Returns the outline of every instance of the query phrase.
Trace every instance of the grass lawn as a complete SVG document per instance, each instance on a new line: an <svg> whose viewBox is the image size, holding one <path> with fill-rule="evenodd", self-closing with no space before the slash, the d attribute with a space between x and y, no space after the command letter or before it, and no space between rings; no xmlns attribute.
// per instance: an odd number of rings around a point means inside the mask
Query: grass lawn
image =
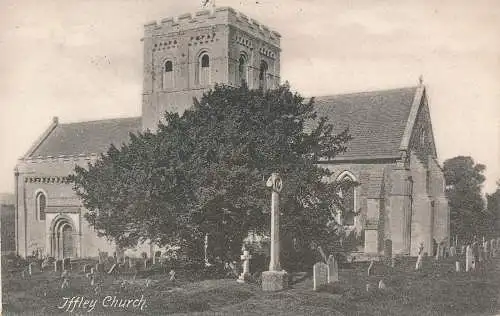
<svg viewBox="0 0 500 316"><path fill-rule="evenodd" d="M60 309L64 302L64 297L83 297L97 300L94 310L88 314L88 308L74 308L73 314L98 315L163 315L168 314L185 315L496 315L500 308L498 301L500 290L500 258L488 263L485 271L470 273L454 273L454 259L448 259L438 262L428 257L421 272L413 272L414 260L405 260L393 268L376 263L373 277L366 276L367 264L358 264L340 271L340 281L317 292L312 291L312 280L310 276L298 280L286 291L271 293L262 292L258 284L241 284L229 279L217 280L189 281L181 276L175 285L170 282L167 275L159 275L152 278L151 283L147 288L143 279L123 286L116 280L120 277L102 276L100 280L101 286L96 289L90 286L84 275L76 273L72 275L70 289L60 290L61 280L48 272L35 274L29 279L23 279L18 275L3 275L3 291L4 315L55 315L68 314L66 308ZM145 299L142 311L140 306L123 308L116 306L102 306L103 301L107 297L120 299ZM382 278L387 286L386 290L378 290L377 285ZM372 290L366 291L366 283L372 284Z"/></svg>

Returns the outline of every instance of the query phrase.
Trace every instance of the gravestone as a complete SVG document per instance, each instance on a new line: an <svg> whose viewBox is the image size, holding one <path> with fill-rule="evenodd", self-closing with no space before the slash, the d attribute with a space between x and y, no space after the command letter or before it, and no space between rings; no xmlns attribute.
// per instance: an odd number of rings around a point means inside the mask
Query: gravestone
<svg viewBox="0 0 500 316"><path fill-rule="evenodd" d="M367 276L371 276L372 274L374 264L374 260L372 259L370 262L370 264L367 271Z"/></svg>
<svg viewBox="0 0 500 316"><path fill-rule="evenodd" d="M83 267L83 272L86 273L90 273L91 271L91 265L89 264L85 264Z"/></svg>
<svg viewBox="0 0 500 316"><path fill-rule="evenodd" d="M144 270L146 270L150 268L151 267L151 263L152 263L151 259L146 258L145 260L144 258Z"/></svg>
<svg viewBox="0 0 500 316"><path fill-rule="evenodd" d="M461 265L459 261L456 261L455 264L455 269L456 267L455 271L457 272L460 272L461 270Z"/></svg>
<svg viewBox="0 0 500 316"><path fill-rule="evenodd" d="M442 250L442 246L439 242L439 244L437 244L437 249L436 251L435 260L439 260L441 258Z"/></svg>
<svg viewBox="0 0 500 316"><path fill-rule="evenodd" d="M470 245L469 244L466 248L466 262L465 271L468 272L473 269L474 261L474 255L472 249Z"/></svg>
<svg viewBox="0 0 500 316"><path fill-rule="evenodd" d="M68 270L64 270L62 274L61 273L61 277L63 281L61 285L61 289L69 288L70 284L69 282L70 280L70 274Z"/></svg>
<svg viewBox="0 0 500 316"><path fill-rule="evenodd" d="M63 260L63 269L66 270L71 271L71 260L70 258L66 258L64 259Z"/></svg>
<svg viewBox="0 0 500 316"><path fill-rule="evenodd" d="M378 286L379 289L386 289L386 286L384 282L382 281L384 280L380 280Z"/></svg>
<svg viewBox="0 0 500 316"><path fill-rule="evenodd" d="M422 242L421 242L419 247L418 250L418 255L416 263L415 268L416 271L420 270L422 267L423 262L423 258L424 252L423 253L424 247L424 246Z"/></svg>
<svg viewBox="0 0 500 316"><path fill-rule="evenodd" d="M243 262L242 267L243 265L243 271L239 277L237 281L241 283L244 283L250 276L250 260L252 257L249 253L249 251L248 250L244 250L243 253L243 255L241 255L241 259Z"/></svg>
<svg viewBox="0 0 500 316"><path fill-rule="evenodd" d="M327 283L331 283L339 281L339 272L337 260L335 259L333 255L328 256L327 265L328 270L327 273Z"/></svg>
<svg viewBox="0 0 500 316"><path fill-rule="evenodd" d="M313 267L313 289L316 291L327 284L328 280L327 276L328 270L328 265L322 262L317 262Z"/></svg>
<svg viewBox="0 0 500 316"><path fill-rule="evenodd" d="M32 262L31 261L28 265L28 275L31 276L33 272L33 267L34 263Z"/></svg>
<svg viewBox="0 0 500 316"><path fill-rule="evenodd" d="M169 280L173 282L176 280L175 274L176 275L175 271L172 268L169 273Z"/></svg>
<svg viewBox="0 0 500 316"><path fill-rule="evenodd" d="M57 260L54 262L55 268L55 270L53 271L58 272L63 271L63 261L61 260Z"/></svg>
<svg viewBox="0 0 500 316"><path fill-rule="evenodd" d="M456 252L456 248L453 246L451 246L449 250L449 253L450 257L456 257L457 253Z"/></svg>
<svg viewBox="0 0 500 316"><path fill-rule="evenodd" d="M367 283L366 286L366 291L369 292L371 291L372 287L373 286L369 283Z"/></svg>
<svg viewBox="0 0 500 316"><path fill-rule="evenodd" d="M114 263L110 269L109 268L108 274L114 274L112 273L116 272L117 268L117 263L115 263L115 265Z"/></svg>

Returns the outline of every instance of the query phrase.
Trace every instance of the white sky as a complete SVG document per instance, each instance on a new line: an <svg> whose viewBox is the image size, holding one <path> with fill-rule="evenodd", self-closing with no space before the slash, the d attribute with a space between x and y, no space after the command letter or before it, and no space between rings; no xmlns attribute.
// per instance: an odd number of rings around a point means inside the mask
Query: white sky
<svg viewBox="0 0 500 316"><path fill-rule="evenodd" d="M475 160L487 166L485 192L492 192L500 174L500 0L406 1L282 0L234 1L217 0L217 6L230 6L282 33L282 79L290 81L294 89L306 96L311 96L416 85L421 73L428 88L431 114L440 162L458 155L471 155ZM49 125L53 116L59 116L61 122L140 115L140 99L142 86L142 48L140 40L145 22L199 10L201 1L128 0L0 0L0 192L13 192L13 169L17 160Z"/></svg>

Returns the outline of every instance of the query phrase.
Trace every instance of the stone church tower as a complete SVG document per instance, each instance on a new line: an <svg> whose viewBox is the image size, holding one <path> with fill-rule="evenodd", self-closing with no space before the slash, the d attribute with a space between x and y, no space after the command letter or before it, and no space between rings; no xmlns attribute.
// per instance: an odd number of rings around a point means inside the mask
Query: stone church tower
<svg viewBox="0 0 500 316"><path fill-rule="evenodd" d="M244 80L250 88L273 88L280 83L280 34L228 7L221 7L199 11L194 14L189 13L173 18L162 19L160 23L155 21L145 25L144 42L144 72L142 114L142 128L154 130L166 111L182 113L193 105L193 98L200 98L205 91L217 84L237 86Z"/></svg>

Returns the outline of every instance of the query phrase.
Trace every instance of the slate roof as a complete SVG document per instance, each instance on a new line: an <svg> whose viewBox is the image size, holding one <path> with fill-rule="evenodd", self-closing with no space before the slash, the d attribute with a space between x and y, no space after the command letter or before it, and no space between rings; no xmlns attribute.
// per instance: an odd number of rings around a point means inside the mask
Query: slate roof
<svg viewBox="0 0 500 316"><path fill-rule="evenodd" d="M318 117L326 116L334 126L334 132L338 133L348 127L352 139L348 144L346 153L339 155L335 159L349 159L391 157L400 157L399 150L417 87L410 87L396 89L336 95L315 98L315 106ZM306 127L310 129L312 125L310 121Z"/></svg>
<svg viewBox="0 0 500 316"><path fill-rule="evenodd" d="M83 122L63 124L57 124L54 128L32 153L28 153L28 158L33 157L44 157L51 156L55 157L63 155L80 155L99 154L105 152L109 147L111 143L118 147L128 141L130 132L137 132L141 130L141 117L132 117L130 118L122 118Z"/></svg>

